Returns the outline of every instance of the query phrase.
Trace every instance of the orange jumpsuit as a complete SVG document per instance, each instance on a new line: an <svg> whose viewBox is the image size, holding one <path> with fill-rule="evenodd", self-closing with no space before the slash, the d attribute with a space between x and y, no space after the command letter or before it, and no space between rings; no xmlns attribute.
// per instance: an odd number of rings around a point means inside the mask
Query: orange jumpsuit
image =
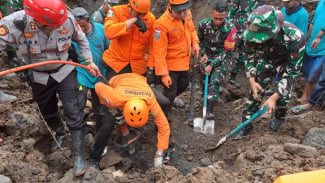
<svg viewBox="0 0 325 183"><path fill-rule="evenodd" d="M149 53L153 53L152 39L153 25L155 21L155 17L152 13L148 12L141 20L145 22L147 25L148 30L144 33L140 32L135 24L128 30L126 30L126 25L125 21L131 18L129 11L128 5L121 5L112 7L107 14L104 25L104 29L105 35L111 41L109 49L103 53L103 59L108 66L109 66L117 73L119 72L130 63L132 72L140 74L145 74L147 66L154 66L154 59L153 54L149 54L149 58L148 59L146 53L149 47Z"/></svg>
<svg viewBox="0 0 325 183"><path fill-rule="evenodd" d="M157 138L158 138L158 142L157 146L158 150L164 150L168 148L169 139L170 133L170 129L168 121L156 99L150 87L147 83L146 78L140 75L133 73L128 73L124 74L117 75L111 78L108 85L100 82L95 85L95 89L98 96L102 105L111 106L119 110L123 110L125 103L130 99L135 97L143 99L147 104L152 115L155 123L158 129L158 133Z"/></svg>
<svg viewBox="0 0 325 183"><path fill-rule="evenodd" d="M187 10L186 15L183 22L182 20L178 20L172 17L168 9L164 13L154 24L154 37L153 42L155 63L156 75L165 75L169 73L169 71L185 71L189 70L191 51L191 47L195 44L199 44L199 40L195 28L194 24L192 20L192 15L190 10Z"/></svg>

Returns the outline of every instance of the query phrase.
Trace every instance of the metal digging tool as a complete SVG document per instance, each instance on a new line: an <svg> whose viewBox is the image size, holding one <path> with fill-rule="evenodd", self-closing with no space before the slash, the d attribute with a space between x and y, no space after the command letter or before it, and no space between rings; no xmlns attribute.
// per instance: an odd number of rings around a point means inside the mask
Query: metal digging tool
<svg viewBox="0 0 325 183"><path fill-rule="evenodd" d="M195 132L200 132L208 134L214 134L214 131L215 121L210 119L206 119L207 113L207 102L208 88L209 78L209 74L206 74L205 78L204 93L203 113L203 117L202 118L198 117L194 118L194 122L193 129Z"/></svg>
<svg viewBox="0 0 325 183"><path fill-rule="evenodd" d="M196 70L197 58L195 53L194 58L193 66L192 69L193 67L192 73L192 77L190 93L190 109L188 123L189 124L193 125L194 111L195 89L195 84L196 80L195 76L196 74Z"/></svg>
<svg viewBox="0 0 325 183"><path fill-rule="evenodd" d="M242 123L229 133L225 136L220 139L216 146L214 146L210 148L206 149L206 151L210 151L216 149L221 145L227 141L231 136L235 134L245 126L252 122L253 120L262 115L267 111L268 107L269 106L265 106L262 111L260 108L256 113L255 113L248 119Z"/></svg>

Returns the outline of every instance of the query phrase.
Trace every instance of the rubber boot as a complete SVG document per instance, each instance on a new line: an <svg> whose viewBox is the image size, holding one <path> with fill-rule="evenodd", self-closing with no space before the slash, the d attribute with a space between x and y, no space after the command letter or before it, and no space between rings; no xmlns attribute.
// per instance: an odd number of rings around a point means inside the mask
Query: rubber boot
<svg viewBox="0 0 325 183"><path fill-rule="evenodd" d="M233 140L238 140L245 136L254 128L252 124L250 122L248 125L244 126L241 130L237 132L233 138Z"/></svg>
<svg viewBox="0 0 325 183"><path fill-rule="evenodd" d="M90 168L91 167L92 167L98 170L100 170L99 164L99 160L97 159L89 159L88 163Z"/></svg>
<svg viewBox="0 0 325 183"><path fill-rule="evenodd" d="M234 85L238 88L242 87L241 86L241 84L240 83L236 81L236 78L237 74L236 74L232 72L231 74L230 72L229 81L232 85Z"/></svg>
<svg viewBox="0 0 325 183"><path fill-rule="evenodd" d="M207 118L210 119L214 119L215 117L215 115L213 113L213 109L215 102L213 98L211 97L212 98L208 99L207 104Z"/></svg>
<svg viewBox="0 0 325 183"><path fill-rule="evenodd" d="M78 130L76 130L70 131L73 145L75 153L74 170L74 176L79 176L83 175L86 171L87 166L87 162L85 159L85 145L84 134L84 130L82 129Z"/></svg>
<svg viewBox="0 0 325 183"><path fill-rule="evenodd" d="M270 124L270 129L275 132L277 131L284 122L284 119L282 119L274 117L271 123Z"/></svg>
<svg viewBox="0 0 325 183"><path fill-rule="evenodd" d="M56 132L55 139L56 137L56 141L53 142L51 146L51 150L52 152L59 148L60 147L61 147L64 141L64 139L66 136L65 130L63 125L60 126L55 129L52 129Z"/></svg>
<svg viewBox="0 0 325 183"><path fill-rule="evenodd" d="M0 91L0 101L8 101L15 100L18 98L16 97L15 96L4 93L1 89Z"/></svg>

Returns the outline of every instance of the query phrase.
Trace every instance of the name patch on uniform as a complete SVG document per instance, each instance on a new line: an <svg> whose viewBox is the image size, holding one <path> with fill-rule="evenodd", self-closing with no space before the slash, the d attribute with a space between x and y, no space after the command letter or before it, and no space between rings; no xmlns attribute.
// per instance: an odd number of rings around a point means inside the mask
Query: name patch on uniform
<svg viewBox="0 0 325 183"><path fill-rule="evenodd" d="M62 45L62 49L66 50L67 49L71 46L70 45L69 43L66 43Z"/></svg>
<svg viewBox="0 0 325 183"><path fill-rule="evenodd" d="M58 39L59 43L61 41L66 41L71 39L71 36L66 36L68 37L59 37Z"/></svg>
<svg viewBox="0 0 325 183"><path fill-rule="evenodd" d="M1 25L3 26L0 26L0 36L3 36L8 34L8 29L5 25Z"/></svg>
<svg viewBox="0 0 325 183"><path fill-rule="evenodd" d="M160 28L156 28L155 31L155 40L159 40L160 39L160 35L161 29Z"/></svg>
<svg viewBox="0 0 325 183"><path fill-rule="evenodd" d="M33 34L29 32L25 32L24 35L23 33L21 37L30 38L32 38L34 35Z"/></svg>
<svg viewBox="0 0 325 183"><path fill-rule="evenodd" d="M114 10L110 9L109 10L107 13L107 17L113 17L114 15L113 11Z"/></svg>
<svg viewBox="0 0 325 183"><path fill-rule="evenodd" d="M60 34L65 34L69 33L70 30L65 28L59 31Z"/></svg>
<svg viewBox="0 0 325 183"><path fill-rule="evenodd" d="M32 30L36 30L36 26L34 22L30 22L30 29Z"/></svg>

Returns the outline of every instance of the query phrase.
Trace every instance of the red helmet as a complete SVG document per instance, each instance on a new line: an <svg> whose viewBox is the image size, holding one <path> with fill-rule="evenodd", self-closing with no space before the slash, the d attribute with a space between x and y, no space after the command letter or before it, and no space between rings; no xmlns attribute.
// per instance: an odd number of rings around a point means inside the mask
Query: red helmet
<svg viewBox="0 0 325 183"><path fill-rule="evenodd" d="M64 3L62 0L24 0L23 4L26 14L30 16L34 19L43 24L51 26L59 26L63 24L67 19L68 14Z"/></svg>

